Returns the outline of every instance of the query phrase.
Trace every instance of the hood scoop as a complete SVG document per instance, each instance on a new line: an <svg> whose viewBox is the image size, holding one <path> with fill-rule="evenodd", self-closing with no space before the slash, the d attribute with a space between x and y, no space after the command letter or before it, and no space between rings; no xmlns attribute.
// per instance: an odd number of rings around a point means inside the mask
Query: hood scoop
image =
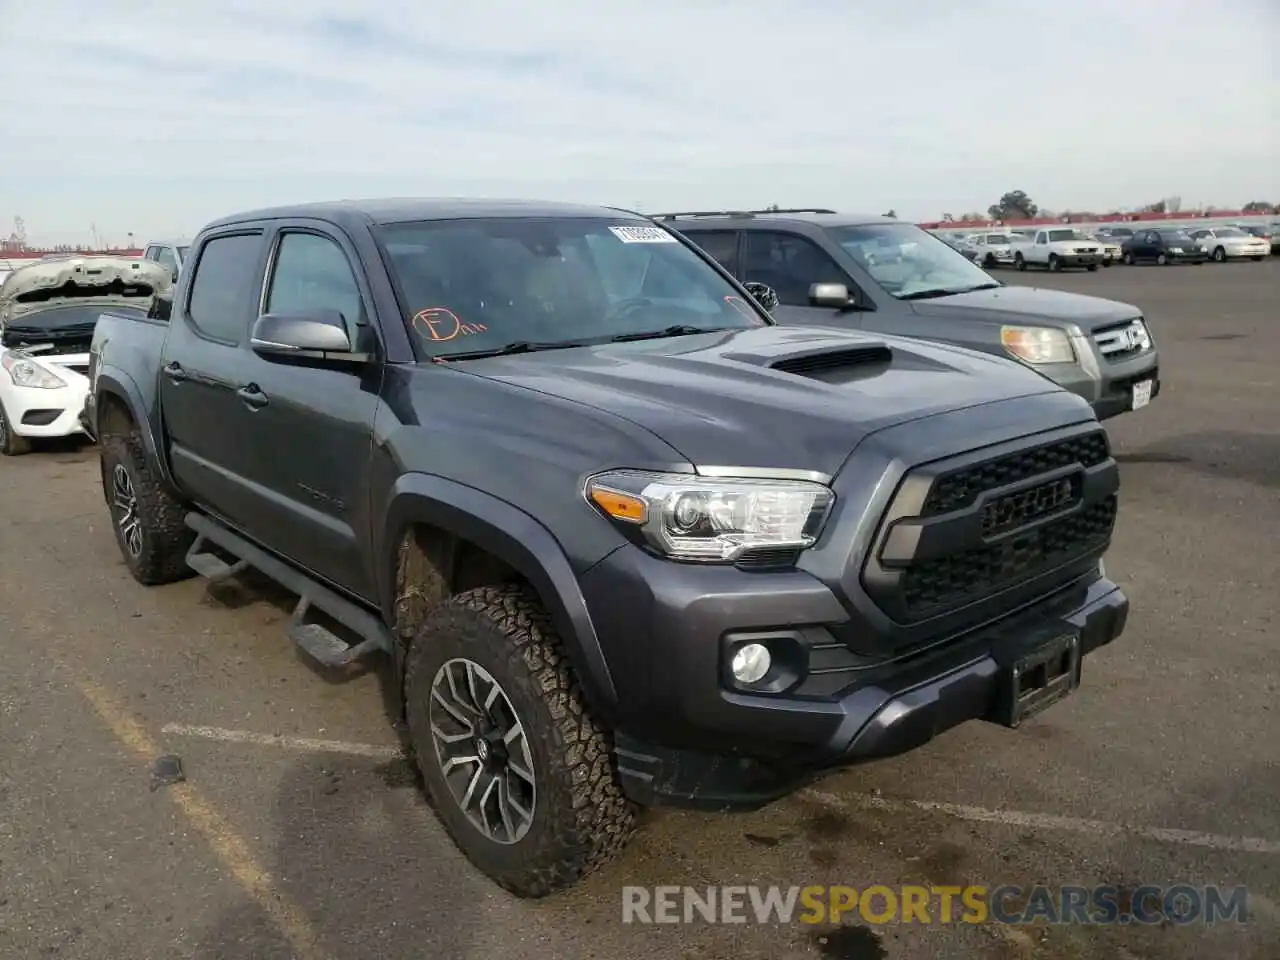
<svg viewBox="0 0 1280 960"><path fill-rule="evenodd" d="M839 380L850 374L865 375L878 373L892 362L893 354L889 347L882 344L870 344L849 348L818 350L793 354L774 361L769 364L770 369L795 375L824 380Z"/></svg>

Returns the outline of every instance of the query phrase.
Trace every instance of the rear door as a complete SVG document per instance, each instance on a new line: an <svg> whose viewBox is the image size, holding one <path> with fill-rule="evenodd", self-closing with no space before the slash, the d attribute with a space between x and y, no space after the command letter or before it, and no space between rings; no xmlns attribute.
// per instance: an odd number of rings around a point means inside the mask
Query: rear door
<svg viewBox="0 0 1280 960"><path fill-rule="evenodd" d="M689 239L736 277L740 277L740 232L733 230L699 230L685 234Z"/></svg>

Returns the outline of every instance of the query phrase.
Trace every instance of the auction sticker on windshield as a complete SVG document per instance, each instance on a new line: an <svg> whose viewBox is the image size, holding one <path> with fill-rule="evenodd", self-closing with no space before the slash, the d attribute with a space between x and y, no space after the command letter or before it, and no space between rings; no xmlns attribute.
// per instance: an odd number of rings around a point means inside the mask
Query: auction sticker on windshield
<svg viewBox="0 0 1280 960"><path fill-rule="evenodd" d="M654 226L612 226L608 229L624 243L678 243L674 236L663 228Z"/></svg>

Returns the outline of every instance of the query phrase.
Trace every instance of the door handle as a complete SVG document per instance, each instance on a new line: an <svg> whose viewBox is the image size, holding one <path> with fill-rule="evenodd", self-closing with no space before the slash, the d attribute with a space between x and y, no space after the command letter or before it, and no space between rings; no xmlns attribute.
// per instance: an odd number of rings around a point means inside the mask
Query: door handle
<svg viewBox="0 0 1280 960"><path fill-rule="evenodd" d="M172 382L176 383L188 380L190 376L178 362L172 361L164 366L162 369L164 373Z"/></svg>
<svg viewBox="0 0 1280 960"><path fill-rule="evenodd" d="M236 395L248 406L252 408L257 409L264 407L269 402L269 398L260 388L257 384L251 383L240 388L236 391Z"/></svg>

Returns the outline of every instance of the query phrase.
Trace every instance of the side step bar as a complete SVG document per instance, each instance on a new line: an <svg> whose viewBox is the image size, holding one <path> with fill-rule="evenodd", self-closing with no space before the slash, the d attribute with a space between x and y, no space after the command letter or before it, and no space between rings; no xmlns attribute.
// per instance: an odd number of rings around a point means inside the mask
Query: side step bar
<svg viewBox="0 0 1280 960"><path fill-rule="evenodd" d="M300 597L287 629L289 636L304 653L324 666L332 668L343 667L377 650L392 654L394 647L391 635L379 618L298 570L274 557L206 515L193 512L186 514L184 524L198 534L186 556L186 562L191 568L211 582L222 582L252 566ZM307 621L307 615L313 606L351 630L362 639L352 646L321 624ZM239 559L229 564L207 549L209 544L216 545Z"/></svg>

